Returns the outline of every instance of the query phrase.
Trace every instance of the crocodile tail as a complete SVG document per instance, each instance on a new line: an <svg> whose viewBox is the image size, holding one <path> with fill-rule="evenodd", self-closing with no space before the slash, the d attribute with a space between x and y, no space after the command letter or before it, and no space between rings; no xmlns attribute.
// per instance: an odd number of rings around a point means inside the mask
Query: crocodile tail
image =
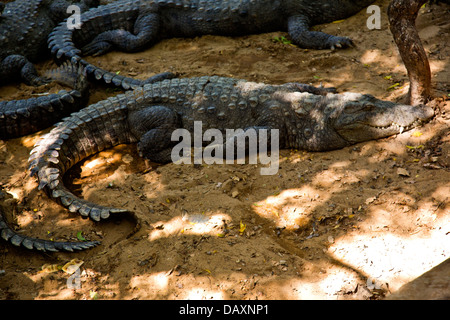
<svg viewBox="0 0 450 320"><path fill-rule="evenodd" d="M3 215L3 213L0 209L0 237L5 240L18 247L22 246L28 249L32 250L36 250L46 252L51 252L66 251L71 252L79 250L83 250L91 248L96 246L100 244L100 241L71 242L59 242L53 241L34 238L21 235L14 231L7 223Z"/></svg>
<svg viewBox="0 0 450 320"><path fill-rule="evenodd" d="M142 6L146 7L154 2L152 1L134 1L130 0L110 3L90 10L81 15L81 21L82 27L79 29L73 29L69 28L66 21L59 24L48 37L48 46L51 53L55 60L61 63L67 61L84 66L89 79L95 81L100 81L109 85L127 90L143 86L147 84L173 78L176 76L170 72L160 73L143 80L128 77L102 69L88 62L82 58L82 51L75 44L81 45L89 43L95 36L105 31L117 29L132 29L132 20L137 18Z"/></svg>
<svg viewBox="0 0 450 320"><path fill-rule="evenodd" d="M131 134L127 122L127 101L134 102L138 97L131 91L124 94L101 101L77 112L66 118L39 141L31 152L29 159L29 168L31 175L37 176L39 184L38 188L45 190L50 197L61 204L72 212L77 212L96 221L108 218L110 214L128 212L127 210L119 209L95 204L77 197L64 186L63 175L74 164L87 157L108 148L121 144L137 142Z"/></svg>
<svg viewBox="0 0 450 320"><path fill-rule="evenodd" d="M91 79L103 82L108 85L121 88L125 90L133 90L139 87L142 87L147 84L150 84L169 79L172 79L176 77L176 75L170 72L165 72L157 74L148 78L144 80L123 76L119 74L107 71L98 67L87 62L83 59L79 59L79 63L84 65Z"/></svg>
<svg viewBox="0 0 450 320"><path fill-rule="evenodd" d="M22 100L4 101L0 101L0 139L11 139L27 135L49 127L59 120L73 112L77 111L87 104L89 97L89 85L86 76L86 71L84 67L66 63L58 68L47 72L46 77L73 88L70 91L62 90L57 93Z"/></svg>
<svg viewBox="0 0 450 320"><path fill-rule="evenodd" d="M86 69L83 65L79 64L75 64L71 62L67 61L60 66L58 68L46 71L45 77L60 84L68 86L80 92L87 102L89 95L89 82L88 82Z"/></svg>
<svg viewBox="0 0 450 320"><path fill-rule="evenodd" d="M27 135L49 127L65 116L79 109L85 105L83 96L80 91L76 90L67 91L62 90L56 94L50 94L46 96L36 97L24 100L0 101L0 139L11 139Z"/></svg>

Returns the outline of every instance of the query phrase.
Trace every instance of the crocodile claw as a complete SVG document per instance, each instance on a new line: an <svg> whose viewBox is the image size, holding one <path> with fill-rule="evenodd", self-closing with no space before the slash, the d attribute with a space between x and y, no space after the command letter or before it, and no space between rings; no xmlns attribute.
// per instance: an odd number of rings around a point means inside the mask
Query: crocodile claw
<svg viewBox="0 0 450 320"><path fill-rule="evenodd" d="M32 76L34 77L29 77L26 79L23 80L29 85L34 86L40 86L48 84L52 82L52 80L46 77Z"/></svg>
<svg viewBox="0 0 450 320"><path fill-rule="evenodd" d="M332 36L328 42L328 44L331 50L341 49L344 48L355 47L355 45L353 41L349 38L345 37L338 37Z"/></svg>

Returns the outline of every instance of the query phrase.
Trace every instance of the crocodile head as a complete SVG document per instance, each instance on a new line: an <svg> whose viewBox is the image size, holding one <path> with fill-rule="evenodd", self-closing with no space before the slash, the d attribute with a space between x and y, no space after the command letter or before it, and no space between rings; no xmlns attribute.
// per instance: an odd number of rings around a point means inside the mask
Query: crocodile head
<svg viewBox="0 0 450 320"><path fill-rule="evenodd" d="M329 114L328 118L329 124L340 137L351 144L385 137L400 133L411 129L431 119L434 115L433 109L424 105L414 106L398 104L393 102L380 100L368 94L344 93L339 96L338 102L336 107L328 110Z"/></svg>
<svg viewBox="0 0 450 320"><path fill-rule="evenodd" d="M404 105L378 99L370 95L354 93L316 95L304 92L300 93L296 92L285 96L297 115L295 128L290 130L290 135L296 135L295 141L290 143L291 147L301 148L312 151L320 151L336 149L360 142L377 139L401 133L429 120L434 114L434 110L426 106L416 106Z"/></svg>

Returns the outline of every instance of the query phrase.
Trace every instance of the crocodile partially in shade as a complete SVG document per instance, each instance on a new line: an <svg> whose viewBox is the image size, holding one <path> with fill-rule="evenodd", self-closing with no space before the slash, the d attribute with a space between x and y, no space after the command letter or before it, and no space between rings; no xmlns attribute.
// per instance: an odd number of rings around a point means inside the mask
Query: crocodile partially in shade
<svg viewBox="0 0 450 320"><path fill-rule="evenodd" d="M49 47L54 57L59 61L71 60L87 67L88 73L95 79L127 89L138 87L155 79L139 80L112 73L87 62L82 56L87 55L100 55L114 49L130 52L144 50L162 38L175 37L193 37L210 34L228 36L234 36L277 31L288 31L293 43L300 47L316 49L343 48L353 45L352 40L346 37L330 35L322 32L309 30L311 26L344 19L355 14L371 4L372 0L221 0L119 0L104 6L92 9L81 15L81 29L70 29L66 23L61 23L49 37Z"/></svg>
<svg viewBox="0 0 450 320"><path fill-rule="evenodd" d="M303 84L291 83L280 85L270 85L223 77L214 76L195 78L173 79L143 86L89 106L63 120L36 144L29 158L31 174L38 178L39 189L44 189L51 198L59 202L72 212L77 212L96 221L107 218L112 214L129 212L125 209L110 207L89 202L76 196L64 186L63 177L66 171L80 161L103 150L122 144L137 143L139 154L152 161L162 163L171 162L171 152L176 143L170 139L174 130L182 128L193 134L194 122L201 121L204 130L217 129L224 133L226 129L254 129L258 134L262 130L278 129L279 148L292 148L313 151L325 151L337 149L361 142L385 137L401 133L429 120L434 114L434 110L426 106L410 106L380 100L368 94L348 93L336 94L332 89L318 88ZM233 142L238 136L232 136L221 147L226 150L227 143Z"/></svg>

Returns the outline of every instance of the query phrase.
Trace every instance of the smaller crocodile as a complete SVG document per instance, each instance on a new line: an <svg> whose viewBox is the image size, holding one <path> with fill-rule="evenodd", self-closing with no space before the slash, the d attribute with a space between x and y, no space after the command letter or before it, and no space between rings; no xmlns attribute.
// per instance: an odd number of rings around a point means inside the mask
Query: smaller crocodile
<svg viewBox="0 0 450 320"><path fill-rule="evenodd" d="M258 134L263 130L279 129L279 148L292 148L313 151L324 151L337 149L361 142L385 137L403 132L429 120L434 114L433 109L425 106L408 106L380 100L370 95L352 93L334 94L331 89L318 88L298 83L289 83L281 85L270 85L223 77L207 77L167 80L137 88L88 106L66 118L39 141L32 150L29 160L31 175L37 176L39 189L44 189L49 196L73 212L77 212L96 221L108 218L112 214L130 212L123 209L96 204L77 197L64 186L63 176L67 170L80 161L100 151L122 144L136 143L140 154L151 161L163 163L170 162L172 149L176 143L171 138L174 130L182 128L193 134L196 121L201 121L204 130L215 129L225 133L227 129L254 129ZM226 150L227 142L221 146Z"/></svg>
<svg viewBox="0 0 450 320"><path fill-rule="evenodd" d="M49 47L54 57L59 61L71 60L85 65L89 75L98 80L128 89L152 82L153 78L145 81L114 74L87 62L82 56L103 54L113 49L131 52L143 50L162 38L175 37L194 37L208 34L234 36L276 31L287 31L296 45L305 48L319 49L348 47L354 44L348 37L335 36L316 31L310 31L310 26L347 18L355 14L371 4L374 0L276 0L164 0L121 0L89 10L81 15L82 28L78 29L69 29L66 23L61 23L49 36Z"/></svg>
<svg viewBox="0 0 450 320"><path fill-rule="evenodd" d="M86 106L89 98L89 85L84 68L80 66L75 66L69 63L66 63L56 69L46 72L46 79L50 79L73 88L70 91L62 90L57 93L22 100L0 101L0 139L10 139L19 137L33 133L51 126L64 117Z"/></svg>
<svg viewBox="0 0 450 320"><path fill-rule="evenodd" d="M15 246L21 246L28 249L46 252L51 252L66 251L70 252L87 249L97 246L101 242L95 241L76 242L74 241L56 241L46 240L25 236L18 233L8 225L4 216L4 206L0 205L0 238L11 243ZM3 205L8 198L13 198L1 189L0 190L0 200Z"/></svg>

